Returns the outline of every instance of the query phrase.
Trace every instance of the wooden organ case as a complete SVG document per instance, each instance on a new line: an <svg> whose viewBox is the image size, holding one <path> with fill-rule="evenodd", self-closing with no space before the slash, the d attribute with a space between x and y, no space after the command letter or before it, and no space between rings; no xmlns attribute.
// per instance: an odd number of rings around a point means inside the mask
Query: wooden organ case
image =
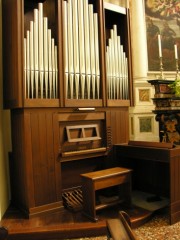
<svg viewBox="0 0 180 240"><path fill-rule="evenodd" d="M113 165L111 154L112 144L127 142L129 134L128 113L128 107L133 103L132 88L131 53L129 9L101 0L2 0L3 12L3 80L4 108L11 110L12 148L12 152L10 160L10 170L12 202L22 210L28 217L52 211L56 211L63 207L62 196L63 191L80 185L80 174L98 169L102 169Z"/></svg>

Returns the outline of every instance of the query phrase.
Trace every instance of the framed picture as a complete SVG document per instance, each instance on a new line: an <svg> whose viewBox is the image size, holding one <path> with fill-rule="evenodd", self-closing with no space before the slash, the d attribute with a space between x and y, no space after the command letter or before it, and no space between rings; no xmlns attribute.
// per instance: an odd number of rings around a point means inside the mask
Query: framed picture
<svg viewBox="0 0 180 240"><path fill-rule="evenodd" d="M153 118L151 117L140 117L139 120L139 124L140 130L139 128L140 133L144 133L144 132L148 133L149 131L151 134L152 130L152 122Z"/></svg>
<svg viewBox="0 0 180 240"><path fill-rule="evenodd" d="M177 54L180 59L180 0L144 0L145 11L146 25L147 42L148 58L148 71L159 71L160 66L159 59L158 33L161 35L162 58L163 64L163 71L176 71L176 67L175 54L174 45L177 44Z"/></svg>
<svg viewBox="0 0 180 240"><path fill-rule="evenodd" d="M142 86L136 86L135 89L135 101L137 106L152 106L153 104L152 98L154 97L154 88L147 86L149 87L144 86L140 85ZM145 82L144 84L146 84Z"/></svg>

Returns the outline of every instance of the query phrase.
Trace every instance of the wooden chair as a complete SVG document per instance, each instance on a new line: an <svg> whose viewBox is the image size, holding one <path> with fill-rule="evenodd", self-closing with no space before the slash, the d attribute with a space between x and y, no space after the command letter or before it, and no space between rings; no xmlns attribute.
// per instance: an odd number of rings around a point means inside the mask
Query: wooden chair
<svg viewBox="0 0 180 240"><path fill-rule="evenodd" d="M108 219L107 222L107 226L109 234L109 239L116 240L124 239L125 240L138 240L133 232L131 228L131 224L130 219L127 213L123 211L120 211L119 214L119 218L113 219Z"/></svg>

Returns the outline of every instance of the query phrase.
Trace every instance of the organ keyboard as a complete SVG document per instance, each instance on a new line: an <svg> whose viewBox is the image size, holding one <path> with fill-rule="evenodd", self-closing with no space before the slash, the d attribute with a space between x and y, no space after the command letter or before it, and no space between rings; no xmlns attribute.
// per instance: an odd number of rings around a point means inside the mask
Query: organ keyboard
<svg viewBox="0 0 180 240"><path fill-rule="evenodd" d="M106 152L107 148L106 147L103 147L99 148L88 149L80 150L67 152L63 152L62 155L62 157L72 156L76 155L80 155L92 153L101 153Z"/></svg>

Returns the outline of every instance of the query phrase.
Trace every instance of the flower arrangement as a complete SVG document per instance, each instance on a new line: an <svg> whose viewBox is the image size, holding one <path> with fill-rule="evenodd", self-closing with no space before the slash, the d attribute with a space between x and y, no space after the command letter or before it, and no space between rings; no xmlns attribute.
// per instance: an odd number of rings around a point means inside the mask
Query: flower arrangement
<svg viewBox="0 0 180 240"><path fill-rule="evenodd" d="M178 79L176 79L173 83L169 84L170 89L171 87L171 92L176 95L174 96L176 97L180 97L180 78Z"/></svg>

